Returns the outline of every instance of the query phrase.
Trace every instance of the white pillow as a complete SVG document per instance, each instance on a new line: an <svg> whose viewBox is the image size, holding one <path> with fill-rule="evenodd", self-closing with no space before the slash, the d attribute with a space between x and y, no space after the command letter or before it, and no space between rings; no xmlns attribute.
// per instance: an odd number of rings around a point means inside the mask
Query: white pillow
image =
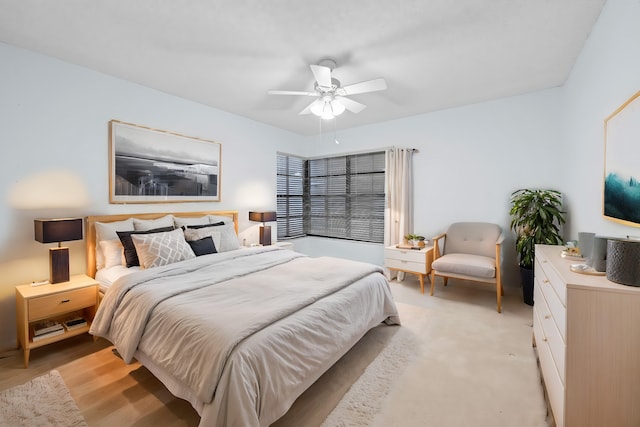
<svg viewBox="0 0 640 427"><path fill-rule="evenodd" d="M123 246L120 239L114 239L112 240L103 240L99 242L100 247L102 251L104 258L104 268L109 268L120 265L126 265L126 261L124 257L124 251Z"/></svg>
<svg viewBox="0 0 640 427"><path fill-rule="evenodd" d="M147 220L133 218L133 223L135 231L146 231L158 228L169 227L174 227L174 216L170 214L163 217L157 219Z"/></svg>
<svg viewBox="0 0 640 427"><path fill-rule="evenodd" d="M116 231L134 231L133 218L129 218L125 220L105 223L99 222L95 222L96 240L96 268L98 269L104 268L105 264L104 254L100 245L100 241L119 239Z"/></svg>
<svg viewBox="0 0 640 427"><path fill-rule="evenodd" d="M170 264L188 259L195 258L196 256L190 246L186 241L182 229L176 229L168 232L164 232L148 234L132 234L131 237L135 247L142 268L146 269Z"/></svg>
<svg viewBox="0 0 640 427"><path fill-rule="evenodd" d="M216 231L216 227L207 227L196 229L188 228L184 229L184 236L187 241L194 241L202 239L206 237L210 237L212 238L217 252L221 252L220 248L221 246L221 235L220 231Z"/></svg>
<svg viewBox="0 0 640 427"><path fill-rule="evenodd" d="M180 228L184 226L197 225L204 225L209 224L209 216L205 215L206 216L192 218L182 217L174 217L174 223L176 228Z"/></svg>
<svg viewBox="0 0 640 427"><path fill-rule="evenodd" d="M227 222L223 225L213 225L210 227L205 227L206 230L210 228L216 231L220 232L221 237L220 246L216 246L217 252L224 252L238 249L242 248L239 240L237 236L233 222ZM216 217L222 219L224 217ZM210 221L213 216L210 216Z"/></svg>

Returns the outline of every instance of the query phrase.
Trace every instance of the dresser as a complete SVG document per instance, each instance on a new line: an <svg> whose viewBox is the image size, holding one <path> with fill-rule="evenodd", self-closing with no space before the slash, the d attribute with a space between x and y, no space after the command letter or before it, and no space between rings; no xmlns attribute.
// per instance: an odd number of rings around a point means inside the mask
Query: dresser
<svg viewBox="0 0 640 427"><path fill-rule="evenodd" d="M420 282L421 292L424 293L424 279L431 271L431 266L433 259L433 245L427 245L423 248L419 250L413 249L405 249L397 248L395 245L386 247L384 253L384 266L391 271L400 271L418 275Z"/></svg>
<svg viewBox="0 0 640 427"><path fill-rule="evenodd" d="M610 282L606 277L571 272L570 267L580 261L565 259L561 256L563 246L536 245L533 323L534 341L547 397L557 426L577 427L598 426L640 426L640 288L625 286Z"/></svg>

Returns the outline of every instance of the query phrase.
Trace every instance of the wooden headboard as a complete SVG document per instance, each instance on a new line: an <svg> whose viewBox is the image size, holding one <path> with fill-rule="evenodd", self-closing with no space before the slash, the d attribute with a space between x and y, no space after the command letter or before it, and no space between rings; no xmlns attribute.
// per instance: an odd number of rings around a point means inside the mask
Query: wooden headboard
<svg viewBox="0 0 640 427"><path fill-rule="evenodd" d="M123 214L92 216L85 217L86 250L87 268L87 275L95 278L96 270L96 255L95 251L96 245L96 237L95 222L109 222L126 220L128 218L135 218L148 220L160 218L169 214L178 217L188 218L191 217L200 217L206 215L212 215L225 216L233 219L235 229L238 233L238 211L202 211L198 212L173 212L151 213Z"/></svg>

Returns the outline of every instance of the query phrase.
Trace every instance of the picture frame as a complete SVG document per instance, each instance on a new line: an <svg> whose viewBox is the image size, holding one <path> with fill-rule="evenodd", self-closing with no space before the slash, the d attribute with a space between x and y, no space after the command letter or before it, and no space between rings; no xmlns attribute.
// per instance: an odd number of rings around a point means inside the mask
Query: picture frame
<svg viewBox="0 0 640 427"><path fill-rule="evenodd" d="M109 125L109 201L114 204L137 203L208 202L220 202L221 181L220 176L221 144L216 142L115 120L110 120Z"/></svg>
<svg viewBox="0 0 640 427"><path fill-rule="evenodd" d="M605 119L605 155L603 197L603 216L607 219L627 225L640 227L640 90L623 104L613 113Z"/></svg>

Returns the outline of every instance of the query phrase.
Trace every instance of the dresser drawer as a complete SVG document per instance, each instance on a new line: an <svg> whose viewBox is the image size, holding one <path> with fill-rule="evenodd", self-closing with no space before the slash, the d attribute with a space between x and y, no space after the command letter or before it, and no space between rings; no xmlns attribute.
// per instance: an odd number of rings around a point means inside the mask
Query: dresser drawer
<svg viewBox="0 0 640 427"><path fill-rule="evenodd" d="M62 292L29 299L28 303L29 321L36 320L41 318L53 316L95 305L97 301L97 296L96 285L90 287Z"/></svg>
<svg viewBox="0 0 640 427"><path fill-rule="evenodd" d="M414 250L406 250L386 248L384 253L385 259L392 259L405 261L410 262L420 263L424 264L426 260L426 256L424 251Z"/></svg>
<svg viewBox="0 0 640 427"><path fill-rule="evenodd" d="M542 274L540 278L536 272L536 289L539 288L548 306L550 312L553 314L555 322L564 342L566 343L566 308L562 303L555 289L550 282L545 282L541 277L548 277ZM535 272L539 271L539 266L536 266L537 270Z"/></svg>
<svg viewBox="0 0 640 427"><path fill-rule="evenodd" d="M543 338L547 343L561 380L565 385L565 371L566 349L565 342L560 333L556 322L555 313L551 312L540 286L537 282L534 291L534 310L539 318L542 329ZM560 316L564 317L564 309Z"/></svg>
<svg viewBox="0 0 640 427"><path fill-rule="evenodd" d="M534 306L534 312L533 317L534 323L533 327L540 367L544 381L549 401L557 427L564 427L564 395L565 389L553 359L549 345L543 333L542 323L536 308L537 302Z"/></svg>
<svg viewBox="0 0 640 427"><path fill-rule="evenodd" d="M559 298L562 305L566 307L566 287L562 279L560 278L546 258L537 255L536 260L536 265L535 274L543 284L552 286Z"/></svg>
<svg viewBox="0 0 640 427"><path fill-rule="evenodd" d="M385 258L384 266L388 268L396 269L425 274L427 273L427 267L426 263L424 259L420 262L415 262L396 259ZM422 253L422 259L424 256Z"/></svg>

